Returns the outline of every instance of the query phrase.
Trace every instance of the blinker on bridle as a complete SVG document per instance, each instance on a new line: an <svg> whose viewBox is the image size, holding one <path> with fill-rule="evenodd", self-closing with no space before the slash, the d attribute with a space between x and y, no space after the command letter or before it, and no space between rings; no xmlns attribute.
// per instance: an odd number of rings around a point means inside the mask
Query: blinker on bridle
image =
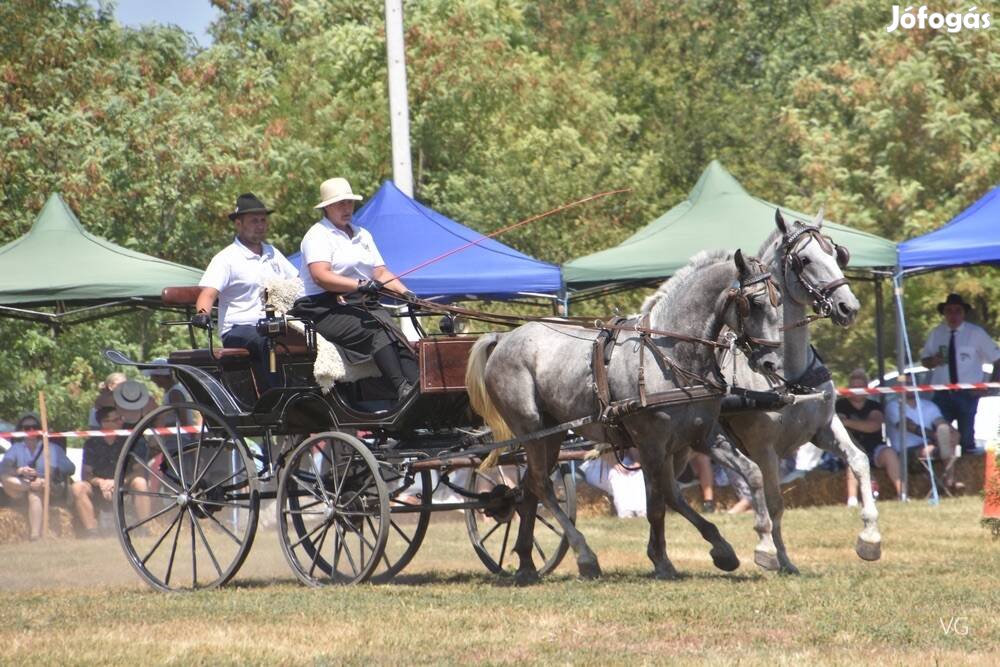
<svg viewBox="0 0 1000 667"><path fill-rule="evenodd" d="M834 280L824 284L817 284L808 280L803 272L805 264L798 254L811 240L815 240L824 252L835 257L837 264L843 271L850 262L850 254L847 248L837 244L822 234L819 228L811 225L803 225L791 235L785 235L783 243L784 268L787 273L789 268L812 299L813 311L823 317L830 317L834 308L831 294L841 287L849 284L849 280L845 277ZM804 243L798 243L804 239Z"/></svg>

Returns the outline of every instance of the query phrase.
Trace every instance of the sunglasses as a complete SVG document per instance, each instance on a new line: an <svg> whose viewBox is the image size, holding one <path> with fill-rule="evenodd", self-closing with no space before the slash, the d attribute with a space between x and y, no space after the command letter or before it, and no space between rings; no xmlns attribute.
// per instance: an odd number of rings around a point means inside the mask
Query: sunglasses
<svg viewBox="0 0 1000 667"><path fill-rule="evenodd" d="M19 430L38 430L41 428L39 423L35 423L20 424Z"/></svg>

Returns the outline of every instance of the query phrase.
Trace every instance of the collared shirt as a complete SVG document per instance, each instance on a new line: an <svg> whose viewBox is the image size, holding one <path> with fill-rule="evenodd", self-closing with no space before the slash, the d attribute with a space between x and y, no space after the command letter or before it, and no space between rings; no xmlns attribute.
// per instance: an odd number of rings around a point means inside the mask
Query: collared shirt
<svg viewBox="0 0 1000 667"><path fill-rule="evenodd" d="M309 263L328 262L334 272L344 277L362 280L368 280L374 277L374 269L385 264L369 231L353 225L354 235L349 236L324 217L307 231L301 243L301 267L300 274L305 287L305 295L312 296L326 291L313 281L309 271Z"/></svg>
<svg viewBox="0 0 1000 667"><path fill-rule="evenodd" d="M1000 347L981 327L964 321L956 331L955 339L958 381L963 383L980 382L984 379L982 365L1000 359ZM942 363L933 369L930 382L934 384L949 384L948 350L951 330L946 323L942 323L932 330L921 352L922 359L941 353L943 347Z"/></svg>
<svg viewBox="0 0 1000 667"><path fill-rule="evenodd" d="M929 400L921 400L919 415L916 404L912 405L903 399L906 406L905 417L916 424L923 424L927 436L934 436L934 421L943 420L943 416L936 404ZM886 401L885 416L885 422L890 441L895 450L900 451L898 440L899 406L900 401L893 397ZM922 435L905 430L905 442L907 448L924 445Z"/></svg>
<svg viewBox="0 0 1000 667"><path fill-rule="evenodd" d="M117 437L110 445L103 436L97 436L86 439L83 450L82 466L91 468L91 476L106 479L114 479L118 460L122 449L126 443L126 437ZM144 441L140 441L131 451L141 459L147 457L147 449Z"/></svg>
<svg viewBox="0 0 1000 667"><path fill-rule="evenodd" d="M265 316L261 298L263 285L275 278L288 279L297 277L298 272L279 250L268 244L262 244L262 254L258 255L241 243L237 237L234 242L215 255L198 285L202 287L211 287L219 291L219 312L220 334L225 334L236 325L252 325Z"/></svg>

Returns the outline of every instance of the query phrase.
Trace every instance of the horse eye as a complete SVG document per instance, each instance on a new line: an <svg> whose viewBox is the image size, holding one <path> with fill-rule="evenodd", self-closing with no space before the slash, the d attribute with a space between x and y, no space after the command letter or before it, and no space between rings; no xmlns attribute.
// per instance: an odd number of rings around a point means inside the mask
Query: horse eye
<svg viewBox="0 0 1000 667"><path fill-rule="evenodd" d="M812 262L811 258L807 257L803 257L801 260L802 265L804 266L809 264Z"/></svg>

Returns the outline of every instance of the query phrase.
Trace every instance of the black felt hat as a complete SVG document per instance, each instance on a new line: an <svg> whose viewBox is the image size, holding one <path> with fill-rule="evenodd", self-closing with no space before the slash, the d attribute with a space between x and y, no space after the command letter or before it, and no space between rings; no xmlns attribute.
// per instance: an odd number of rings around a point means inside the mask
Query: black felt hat
<svg viewBox="0 0 1000 667"><path fill-rule="evenodd" d="M939 303L937 307L939 314L943 314L944 308L949 305L959 305L963 306L966 314L970 312L971 308L970 304L966 303L960 295L956 293L949 294L944 302Z"/></svg>
<svg viewBox="0 0 1000 667"><path fill-rule="evenodd" d="M239 216L247 213L262 212L268 214L274 212L269 209L252 193L245 193L240 195L237 200L235 210L227 216L230 220L234 220Z"/></svg>

